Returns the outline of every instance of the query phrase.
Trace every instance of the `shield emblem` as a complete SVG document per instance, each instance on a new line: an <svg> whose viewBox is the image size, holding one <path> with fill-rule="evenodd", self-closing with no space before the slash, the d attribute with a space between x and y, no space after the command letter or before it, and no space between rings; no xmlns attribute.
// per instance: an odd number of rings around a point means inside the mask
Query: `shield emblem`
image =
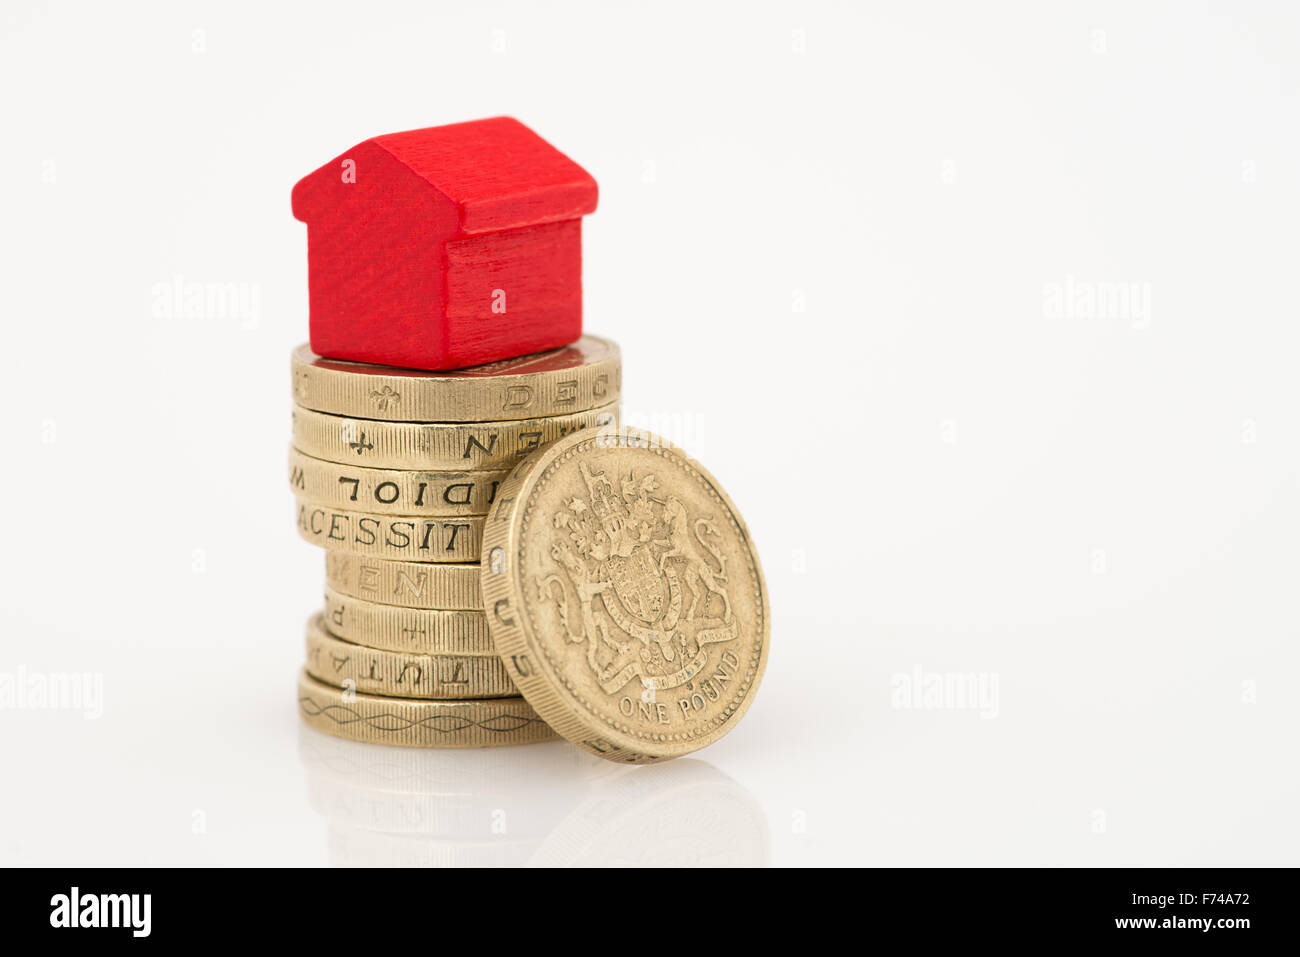
<svg viewBox="0 0 1300 957"><path fill-rule="evenodd" d="M628 557L615 556L608 560L608 568L611 584L623 607L632 615L646 624L653 624L662 616L667 600L667 587L648 548L638 546Z"/></svg>

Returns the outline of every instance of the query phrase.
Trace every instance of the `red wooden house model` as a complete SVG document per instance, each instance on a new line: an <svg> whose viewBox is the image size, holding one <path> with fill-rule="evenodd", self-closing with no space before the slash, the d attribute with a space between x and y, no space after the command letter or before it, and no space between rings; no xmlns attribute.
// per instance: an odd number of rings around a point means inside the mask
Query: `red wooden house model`
<svg viewBox="0 0 1300 957"><path fill-rule="evenodd" d="M292 191L293 215L308 226L311 346L315 353L333 358L434 370L460 368L562 346L581 336L581 217L597 207L597 184L588 173L516 120L503 117L380 136L364 142L300 180Z"/></svg>

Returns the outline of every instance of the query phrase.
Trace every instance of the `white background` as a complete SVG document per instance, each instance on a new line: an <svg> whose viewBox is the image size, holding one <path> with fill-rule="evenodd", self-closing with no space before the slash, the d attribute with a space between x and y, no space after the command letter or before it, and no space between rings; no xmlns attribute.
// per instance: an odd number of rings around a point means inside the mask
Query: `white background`
<svg viewBox="0 0 1300 957"><path fill-rule="evenodd" d="M88 673L102 681L102 716L24 708L0 710L0 861L19 864L709 862L796 864L1297 864L1299 474L1297 470L1300 14L1289 4L518 4L8 3L0 42L4 461L2 673ZM305 228L289 214L295 180L370 135L505 113L520 117L597 177L601 206L584 224L586 327L623 345L628 418L672 434L720 478L746 516L766 567L774 620L770 668L752 711L730 736L689 761L642 770L595 768L565 743L471 755L352 747L300 730L293 695L305 619L319 602L323 558L296 537L286 475L290 348L307 337ZM175 282L243 288L249 310L166 316ZM920 691L967 674L985 680L983 703ZM1122 288L1132 299L1088 304L1090 295Z"/></svg>

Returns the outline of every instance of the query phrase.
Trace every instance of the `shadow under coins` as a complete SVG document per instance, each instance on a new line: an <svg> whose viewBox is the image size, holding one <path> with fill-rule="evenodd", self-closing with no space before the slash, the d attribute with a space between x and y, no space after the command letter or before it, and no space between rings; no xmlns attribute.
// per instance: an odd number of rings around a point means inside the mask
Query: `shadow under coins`
<svg viewBox="0 0 1300 957"><path fill-rule="evenodd" d="M646 767L626 767L607 762L561 741L510 748L450 750L410 749L346 741L300 726L299 755L307 772L310 804L329 821L329 863L334 866L766 866L770 858L769 828L763 811L747 790L705 761L688 758Z"/></svg>

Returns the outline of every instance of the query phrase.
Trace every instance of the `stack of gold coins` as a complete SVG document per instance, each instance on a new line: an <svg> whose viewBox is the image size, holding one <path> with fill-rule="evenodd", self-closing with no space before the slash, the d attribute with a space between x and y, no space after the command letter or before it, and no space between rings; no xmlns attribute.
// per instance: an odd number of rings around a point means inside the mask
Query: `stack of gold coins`
<svg viewBox="0 0 1300 957"><path fill-rule="evenodd" d="M618 425L621 370L619 350L613 342L587 336L563 349L467 369L436 373L325 359L301 345L293 354L293 441L288 467L301 537L326 549L325 605L307 623L307 663L299 682L299 709L307 723L330 734L362 741L426 747L472 747L525 743L556 736L520 695L491 640L480 587L480 558L485 520L509 471L531 452L583 428Z"/></svg>

